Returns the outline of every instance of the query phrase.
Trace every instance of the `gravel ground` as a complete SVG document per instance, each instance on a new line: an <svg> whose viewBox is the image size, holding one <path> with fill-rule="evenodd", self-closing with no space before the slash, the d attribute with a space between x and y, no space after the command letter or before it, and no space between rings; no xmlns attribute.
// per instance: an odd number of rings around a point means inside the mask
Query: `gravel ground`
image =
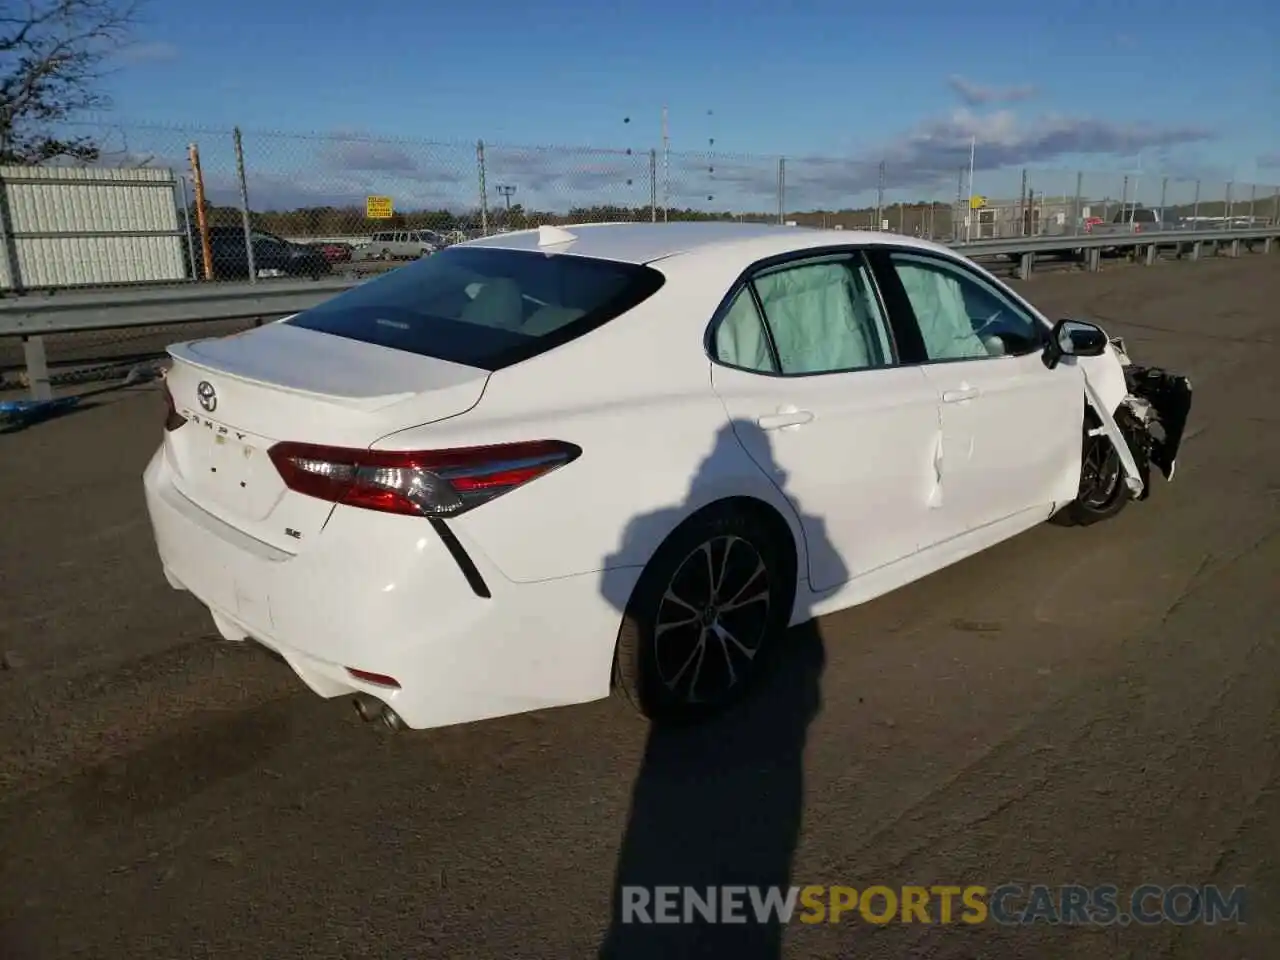
<svg viewBox="0 0 1280 960"><path fill-rule="evenodd" d="M153 384L99 394L76 413L0 438L0 585L0 958L425 958L593 957L606 941L613 957L797 957L1257 958L1280 955L1280 738L1280 538L1280 387L1276 333L1280 260L1262 257L1037 277L1022 286L1053 314L1101 317L1139 359L1191 373L1198 393L1178 478L1110 523L1076 531L1045 526L882 599L801 628L782 672L747 706L701 730L654 736L616 700L435 731L394 735L360 723L345 703L318 700L275 661L218 640L202 607L165 585L150 542L138 477L159 436L163 407ZM615 884L734 882L833 885L1142 883L1247 885L1247 924L1095 928L866 924L694 928L609 926Z"/></svg>

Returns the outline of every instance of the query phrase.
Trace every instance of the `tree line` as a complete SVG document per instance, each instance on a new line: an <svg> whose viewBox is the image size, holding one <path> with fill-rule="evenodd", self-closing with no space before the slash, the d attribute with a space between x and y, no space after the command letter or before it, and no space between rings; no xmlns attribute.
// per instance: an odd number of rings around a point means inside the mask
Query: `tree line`
<svg viewBox="0 0 1280 960"><path fill-rule="evenodd" d="M534 210L515 203L511 208L490 208L485 215L478 208L469 210L427 209L396 212L389 219L369 220L362 206L323 206L280 211L253 211L250 216L252 226L265 232L292 237L359 236L391 230L430 230L442 233L477 229L485 219L492 229L525 229L541 225L559 225L579 223L673 221L700 221L778 223L778 213L710 211L674 207L655 210L647 205L633 207L607 204L574 207L564 212ZM925 233L931 225L935 231L951 229L951 208L942 204L917 203L885 206L880 217L889 220L892 228ZM802 225L866 229L875 221L875 209L868 207L785 213L784 220ZM206 206L206 218L211 226L236 226L242 222L239 207ZM191 222L195 221L194 207L190 213Z"/></svg>
<svg viewBox="0 0 1280 960"><path fill-rule="evenodd" d="M365 236L390 230L429 230L441 233L478 230L486 221L490 229L511 230L547 225L613 222L648 222L656 217L651 206L596 205L575 207L565 212L541 211L514 204L509 208L490 208L485 215L479 210L422 209L398 212L388 219L368 219L360 206L324 206L250 213L253 228L280 236L300 238L315 237ZM956 224L954 207L950 204L923 202L890 204L879 209L879 220L888 222L888 229L904 234L940 238L952 238L957 226L964 232L963 220ZM800 226L860 230L875 228L877 210L871 206L787 212L783 220ZM1216 217L1253 215L1274 220L1280 212L1273 197L1252 201L1205 200L1197 204L1169 205L1166 209L1177 217ZM778 223L778 214L763 211L742 213L675 208L655 211L657 220ZM206 205L207 223L216 226L239 226L242 222L239 207ZM1106 201L1084 200L1094 214L1109 220L1121 209L1119 199ZM1044 210L1037 202L1023 210L1024 228L1028 234L1041 233L1041 224L1032 210ZM1011 223L1016 231L1017 209L1001 208L1001 235L1008 235ZM188 213L192 224L196 222L194 208Z"/></svg>

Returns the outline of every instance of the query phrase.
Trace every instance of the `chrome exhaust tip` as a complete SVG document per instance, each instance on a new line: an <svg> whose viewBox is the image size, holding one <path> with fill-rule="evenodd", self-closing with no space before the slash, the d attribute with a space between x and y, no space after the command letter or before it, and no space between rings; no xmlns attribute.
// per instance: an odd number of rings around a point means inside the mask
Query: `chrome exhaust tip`
<svg viewBox="0 0 1280 960"><path fill-rule="evenodd" d="M385 727L390 730L395 731L405 730L406 726L403 721L396 712L389 707L384 706L381 712L380 717Z"/></svg>
<svg viewBox="0 0 1280 960"><path fill-rule="evenodd" d="M370 722L376 719L382 714L383 704L375 698L366 694L361 693L353 696L352 701L355 710L362 721Z"/></svg>

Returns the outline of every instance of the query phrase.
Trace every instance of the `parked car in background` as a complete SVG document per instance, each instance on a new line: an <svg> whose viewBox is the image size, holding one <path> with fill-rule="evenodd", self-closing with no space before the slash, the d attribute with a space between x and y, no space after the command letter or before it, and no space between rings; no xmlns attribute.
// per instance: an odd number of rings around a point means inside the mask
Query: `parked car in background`
<svg viewBox="0 0 1280 960"><path fill-rule="evenodd" d="M400 230L375 233L368 244L363 244L356 248L357 259L412 260L434 253L446 246L446 242L440 235L428 230Z"/></svg>
<svg viewBox="0 0 1280 960"><path fill-rule="evenodd" d="M746 692L792 624L867 601L1050 520L1081 525L1107 520L1146 495L1155 469L1171 478L1191 399L1186 378L1129 362L1122 343L1086 320L1051 320L990 273L944 246L897 235L731 223L627 224L545 227L462 244L364 283L297 315L237 335L170 346L165 433L142 481L165 577L206 605L225 639L252 639L277 652L319 696L353 695L362 716L396 727L427 728L596 699L617 688L653 719L689 719L726 706Z"/></svg>
<svg viewBox="0 0 1280 960"><path fill-rule="evenodd" d="M1111 226L1121 228L1133 233L1137 233L1165 228L1166 224L1166 219L1163 211L1139 206L1132 206L1119 212L1111 220Z"/></svg>
<svg viewBox="0 0 1280 960"><path fill-rule="evenodd" d="M278 277L320 277L332 272L331 262L314 246L289 242L275 235L255 230L250 233L255 271L259 278ZM240 226L217 226L208 228L215 280L249 279L249 262L244 231ZM194 252L195 263L191 266L190 275L204 280L202 243L198 230L193 229L189 250Z"/></svg>
<svg viewBox="0 0 1280 960"><path fill-rule="evenodd" d="M1126 235L1160 232L1179 229L1183 226L1183 221L1170 211L1140 206L1135 204L1124 207L1114 215L1111 222L1094 225L1089 231L1091 236ZM1119 248L1107 247L1102 249L1102 255L1113 255L1119 252Z"/></svg>
<svg viewBox="0 0 1280 960"><path fill-rule="evenodd" d="M324 242L307 245L316 248L322 257L331 264L345 263L352 260L353 248L352 244L341 242Z"/></svg>

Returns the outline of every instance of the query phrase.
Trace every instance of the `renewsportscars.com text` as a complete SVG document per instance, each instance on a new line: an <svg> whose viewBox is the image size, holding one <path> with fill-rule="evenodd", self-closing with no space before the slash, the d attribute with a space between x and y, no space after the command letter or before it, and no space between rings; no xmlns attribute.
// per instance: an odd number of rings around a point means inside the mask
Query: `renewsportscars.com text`
<svg viewBox="0 0 1280 960"><path fill-rule="evenodd" d="M622 922L644 924L712 923L761 924L863 922L873 924L996 924L1127 925L1244 923L1244 887L1141 885L1125 892L1116 885L1032 885L1004 884L992 887L978 885L890 886L878 885L866 887L810 885L788 887L725 886L704 888L623 886L622 891Z"/></svg>

